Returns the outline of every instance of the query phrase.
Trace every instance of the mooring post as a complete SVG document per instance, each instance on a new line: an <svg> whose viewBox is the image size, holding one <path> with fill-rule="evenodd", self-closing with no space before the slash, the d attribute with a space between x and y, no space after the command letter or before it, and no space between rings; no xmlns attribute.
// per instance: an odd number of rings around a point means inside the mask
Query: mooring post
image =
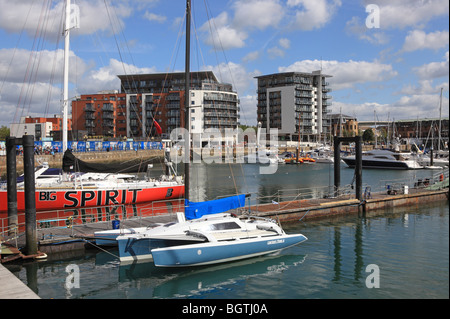
<svg viewBox="0 0 450 319"><path fill-rule="evenodd" d="M340 182L340 149L341 141L339 137L338 136L334 136L334 189L334 196L337 197L339 192Z"/></svg>
<svg viewBox="0 0 450 319"><path fill-rule="evenodd" d="M17 184L16 161L16 137L10 136L6 138L6 159L7 181L7 198L8 220L8 225L11 232L18 224L17 199Z"/></svg>
<svg viewBox="0 0 450 319"><path fill-rule="evenodd" d="M430 166L433 166L434 164L434 156L433 147L431 147L430 150Z"/></svg>
<svg viewBox="0 0 450 319"><path fill-rule="evenodd" d="M355 159L356 163L355 165L356 185L356 198L361 201L362 199L362 136L356 136L355 139Z"/></svg>
<svg viewBox="0 0 450 319"><path fill-rule="evenodd" d="M30 135L24 135L22 138L24 167L24 185L25 215L26 237L26 247L28 255L34 255L38 253L37 246L36 212L35 183L34 154L34 136Z"/></svg>

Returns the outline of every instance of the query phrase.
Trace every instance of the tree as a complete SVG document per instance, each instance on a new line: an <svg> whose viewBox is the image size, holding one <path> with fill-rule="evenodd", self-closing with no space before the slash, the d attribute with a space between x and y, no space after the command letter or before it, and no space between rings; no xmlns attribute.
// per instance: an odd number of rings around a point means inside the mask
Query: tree
<svg viewBox="0 0 450 319"><path fill-rule="evenodd" d="M364 142L370 142L374 140L374 133L372 129L366 129L364 132L362 137Z"/></svg>
<svg viewBox="0 0 450 319"><path fill-rule="evenodd" d="M9 136L10 136L10 129L5 126L1 126L0 129L0 141L5 141L6 137Z"/></svg>

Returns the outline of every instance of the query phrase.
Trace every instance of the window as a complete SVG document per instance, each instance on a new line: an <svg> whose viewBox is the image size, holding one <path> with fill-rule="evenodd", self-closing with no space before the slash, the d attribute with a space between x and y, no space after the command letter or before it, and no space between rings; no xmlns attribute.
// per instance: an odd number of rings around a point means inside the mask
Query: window
<svg viewBox="0 0 450 319"><path fill-rule="evenodd" d="M240 229L240 227L237 223L233 222L224 222L226 223L222 223L214 224L210 225L210 229L213 230L225 230L236 229Z"/></svg>

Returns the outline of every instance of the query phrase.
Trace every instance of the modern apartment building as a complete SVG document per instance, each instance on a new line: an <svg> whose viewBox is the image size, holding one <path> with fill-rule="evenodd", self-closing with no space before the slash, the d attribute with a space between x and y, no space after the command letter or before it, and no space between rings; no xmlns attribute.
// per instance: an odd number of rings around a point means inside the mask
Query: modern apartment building
<svg viewBox="0 0 450 319"><path fill-rule="evenodd" d="M127 96L117 91L104 91L93 94L87 94L79 96L76 100L72 101L72 112L73 130L79 132L88 137L96 136L123 137L127 137L127 128L126 117L127 107L126 102Z"/></svg>
<svg viewBox="0 0 450 319"><path fill-rule="evenodd" d="M297 141L299 137L303 141L314 141L329 134L331 126L329 118L326 116L330 111L331 101L331 97L328 93L332 91L326 79L331 75L326 75L319 71L315 71L311 73L295 72L280 73L260 76L256 77L258 84L257 95L258 93L257 115L257 119L268 132L270 128L278 128L278 135L280 140L288 140Z"/></svg>
<svg viewBox="0 0 450 319"><path fill-rule="evenodd" d="M131 113L134 109L138 113L142 112L142 127L152 124L153 118L159 123L164 133L168 134L177 127L188 127L185 123L185 73L178 73L123 75L119 75L121 82L121 91L128 96L149 95L153 97L152 102L146 97L146 105L142 104L136 108L130 107ZM239 122L239 101L237 93L233 91L232 85L219 82L212 71L191 72L191 85L189 101L190 109L190 121L189 125L191 133L201 135L203 140L208 138L204 136L205 130L212 128L217 129L222 132L226 129L237 129Z"/></svg>

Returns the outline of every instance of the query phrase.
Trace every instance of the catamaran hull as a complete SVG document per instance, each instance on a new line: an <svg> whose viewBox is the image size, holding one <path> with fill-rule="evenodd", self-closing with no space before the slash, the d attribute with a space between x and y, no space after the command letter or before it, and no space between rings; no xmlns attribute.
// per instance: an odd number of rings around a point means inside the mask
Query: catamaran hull
<svg viewBox="0 0 450 319"><path fill-rule="evenodd" d="M191 240L190 239L174 238L140 238L138 239L130 237L128 238L122 238L118 237L117 240L119 252L119 256L120 262L125 262L144 261L152 259L152 250L159 248L169 247L194 244L199 242L199 239L195 239Z"/></svg>
<svg viewBox="0 0 450 319"><path fill-rule="evenodd" d="M243 259L270 254L278 252L283 249L299 244L307 239L304 235L298 234L294 235L286 235L244 240L217 242L209 242L205 243L154 249L151 252L155 266L162 267L178 267L197 266L228 262Z"/></svg>
<svg viewBox="0 0 450 319"><path fill-rule="evenodd" d="M166 200L180 198L184 196L184 185L159 186L147 188L143 187L139 188L109 188L60 189L36 189L36 210L41 211L67 209L72 209L123 204L135 204L144 203L161 200ZM17 190L17 209L20 211L25 211L24 190ZM0 212L6 212L8 203L6 190L0 190Z"/></svg>

